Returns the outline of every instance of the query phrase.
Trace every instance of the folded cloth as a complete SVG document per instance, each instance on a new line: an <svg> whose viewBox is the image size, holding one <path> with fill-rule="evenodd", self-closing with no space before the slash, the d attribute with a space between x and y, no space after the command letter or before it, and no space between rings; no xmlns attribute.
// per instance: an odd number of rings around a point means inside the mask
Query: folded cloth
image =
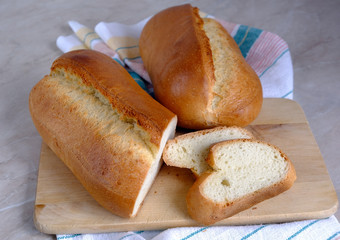
<svg viewBox="0 0 340 240"><path fill-rule="evenodd" d="M247 239L278 240L288 240L292 239L297 240L333 240L340 239L340 224L334 216L330 217L325 219L298 221L289 223L275 224L240 226L222 226L200 227L190 227L174 228L162 231L149 231L127 232L92 234L57 235L57 240L65 239L82 240L166 240L180 239L182 240L191 239L233 239L243 240Z"/></svg>
<svg viewBox="0 0 340 240"><path fill-rule="evenodd" d="M279 224L268 224L264 225L203 227L204 228L190 227L175 228L159 231L120 232L114 233L87 234L57 235L57 239L156 239L222 239L337 239L340 235L340 224L333 215L331 218ZM264 97L293 98L293 74L291 57L287 43L275 34L251 27L224 21L216 18L234 38L246 60L259 76L262 84ZM69 24L75 34L68 36L60 36L57 40L57 45L61 51L66 52L77 49L91 49L99 51L111 57L124 66L139 85L149 93L153 94L152 84L146 71L139 53L138 40L143 27L150 18L146 18L134 25L125 25L116 22L112 23L100 22L94 27L95 31L75 21L70 21ZM214 17L201 12L202 17Z"/></svg>
<svg viewBox="0 0 340 240"><path fill-rule="evenodd" d="M74 34L67 36L58 36L56 43L58 47L62 52L66 52L79 49L92 49L103 53L109 56L124 66L136 82L146 91L152 95L153 90L149 79L146 83L135 71L136 66L140 73L146 72L142 64L137 64L133 63L129 65L132 66L131 70L128 65L124 65L124 57L122 61L122 59L116 51L111 48L99 37L95 31L75 21L68 21L69 25L74 32ZM148 74L147 77L143 79L148 79Z"/></svg>
<svg viewBox="0 0 340 240"><path fill-rule="evenodd" d="M73 50L84 49L88 49L80 40L75 33L71 35L67 36L60 36L57 38L57 42L56 42L59 49L63 52L68 52Z"/></svg>

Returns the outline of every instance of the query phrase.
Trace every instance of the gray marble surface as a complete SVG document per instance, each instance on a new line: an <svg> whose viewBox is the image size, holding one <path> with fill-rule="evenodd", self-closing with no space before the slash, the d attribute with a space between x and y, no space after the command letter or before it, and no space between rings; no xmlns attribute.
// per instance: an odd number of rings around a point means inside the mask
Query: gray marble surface
<svg viewBox="0 0 340 240"><path fill-rule="evenodd" d="M154 1L148 0L99 0L95 1L65 0L54 1L30 0L0 0L0 31L1 35L0 50L0 136L0 239L52 239L56 237L39 233L34 227L33 216L35 193L41 140L32 123L28 108L28 96L31 88L47 73L53 60L61 53L54 44L59 35L72 33L67 24L67 20L76 20L91 27L100 21L117 21L128 24L134 23L167 7L183 3L183 1L173 0ZM340 159L337 151L340 147L340 93L340 53L339 49L340 27L340 1L322 0L279 1L261 0L256 1L234 0L214 0L208 1L199 0L195 1L187 1L208 13L227 21L248 25L278 34L289 44L293 62L295 83L294 99L301 105L304 110L327 166L338 195L340 197ZM339 211L335 215L340 219Z"/></svg>

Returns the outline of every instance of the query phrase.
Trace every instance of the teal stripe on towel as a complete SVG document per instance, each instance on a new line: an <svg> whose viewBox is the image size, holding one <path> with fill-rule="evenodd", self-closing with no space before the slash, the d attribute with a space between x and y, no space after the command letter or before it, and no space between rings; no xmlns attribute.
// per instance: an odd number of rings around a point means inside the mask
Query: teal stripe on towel
<svg viewBox="0 0 340 240"><path fill-rule="evenodd" d="M84 44L86 42L86 38L91 35L93 34L97 34L94 32L89 32L86 34L85 35L83 39Z"/></svg>
<svg viewBox="0 0 340 240"><path fill-rule="evenodd" d="M338 235L340 234L340 231L337 232L332 235L332 236L327 239L327 240L331 240L332 239Z"/></svg>
<svg viewBox="0 0 340 240"><path fill-rule="evenodd" d="M289 52L289 49L284 50L278 57L277 57L273 63L262 72L259 76L260 79L265 73L266 72L274 65L275 65L278 60L286 53Z"/></svg>
<svg viewBox="0 0 340 240"><path fill-rule="evenodd" d="M237 32L234 37L235 42L239 45L244 37L246 33L247 32L249 27L244 25L240 25L237 31Z"/></svg>
<svg viewBox="0 0 340 240"><path fill-rule="evenodd" d="M147 89L145 84L141 77L136 73L131 71L129 71L129 73L134 80L138 83L141 88L147 92Z"/></svg>
<svg viewBox="0 0 340 240"><path fill-rule="evenodd" d="M304 231L311 226L316 223L320 221L322 219L318 219L318 220L313 221L308 224L292 235L288 238L286 239L289 240L290 240L294 238L302 232Z"/></svg>
<svg viewBox="0 0 340 240"><path fill-rule="evenodd" d="M248 32L247 36L245 36L244 40L240 43L239 47L242 53L243 57L245 57L247 56L249 51L258 38L262 32L262 30L254 28L251 28Z"/></svg>
<svg viewBox="0 0 340 240"><path fill-rule="evenodd" d="M91 39L90 44L90 48L92 46L92 42L93 42L97 40L101 40L101 38L93 38L95 39Z"/></svg>
<svg viewBox="0 0 340 240"><path fill-rule="evenodd" d="M57 240L68 239L76 237L82 235L80 234L72 234L70 235L66 235L57 237Z"/></svg>
<svg viewBox="0 0 340 240"><path fill-rule="evenodd" d="M242 238L240 239L243 240L247 239L252 236L256 233L268 225L264 225L256 229L252 232L248 234Z"/></svg>
<svg viewBox="0 0 340 240"><path fill-rule="evenodd" d="M234 38L240 49L243 56L244 57L246 57L247 56L249 51L253 45L256 41L263 31L261 29L253 28L247 26L241 25L238 30Z"/></svg>
<svg viewBox="0 0 340 240"><path fill-rule="evenodd" d="M182 240L186 240L203 231L207 229L209 227L205 227L201 228L198 230L194 232L193 232L187 236L181 239Z"/></svg>
<svg viewBox="0 0 340 240"><path fill-rule="evenodd" d="M137 48L140 46L138 45L134 45L132 46L128 46L120 47L115 50L117 53L119 50L126 49Z"/></svg>
<svg viewBox="0 0 340 240"><path fill-rule="evenodd" d="M124 65L119 59L115 58L112 58L117 62L123 67L124 67Z"/></svg>
<svg viewBox="0 0 340 240"><path fill-rule="evenodd" d="M285 98L294 92L293 91L292 89L291 91L290 91L281 97L281 98Z"/></svg>

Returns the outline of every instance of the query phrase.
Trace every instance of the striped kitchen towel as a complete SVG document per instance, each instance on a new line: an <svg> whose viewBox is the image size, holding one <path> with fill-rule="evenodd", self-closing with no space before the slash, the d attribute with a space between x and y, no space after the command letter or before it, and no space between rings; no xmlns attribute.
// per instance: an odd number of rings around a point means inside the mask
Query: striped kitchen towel
<svg viewBox="0 0 340 240"><path fill-rule="evenodd" d="M290 53L287 43L277 35L260 29L239 24L224 21L216 18L234 38L246 60L259 76L262 84L264 97L293 98L293 71ZM117 61L128 70L131 75L139 84L142 88L151 94L153 93L152 85L149 76L144 67L143 62L140 56L138 45L139 37L143 27L150 17L132 25L125 25L120 23L114 22L109 23L103 22L98 23L93 30L75 21L69 21L70 26L75 33L69 36L60 36L57 40L57 45L61 51L66 52L77 49L84 48L93 49L105 53ZM201 12L202 17L214 17ZM76 35L79 39L74 39Z"/></svg>
<svg viewBox="0 0 340 240"><path fill-rule="evenodd" d="M133 63L128 65L124 64L125 59L122 54L118 55L117 51L121 51L119 47L113 47L114 42L110 41L106 44L98 35L95 31L75 21L68 21L69 25L75 34L67 36L59 36L57 39L57 45L60 50L65 53L73 50L84 49L90 49L98 51L103 53L114 59L124 67L127 68L126 69L137 83L146 91L151 94L153 93L151 82L147 73L141 61L137 62L133 60ZM125 49L122 46L121 49ZM129 49L134 49L130 47Z"/></svg>
<svg viewBox="0 0 340 240"><path fill-rule="evenodd" d="M274 240L340 240L340 225L336 218L333 215L332 217L324 219L300 221L290 223L274 224L239 226L184 227L182 228L175 228L162 231L146 231L126 232L91 234L82 234L60 235L57 236L57 240L67 239L76 240L158 240L185 240L189 239L192 240L197 239L202 240L209 239L214 240L216 239L223 240L227 239L232 240L244 240L249 239Z"/></svg>

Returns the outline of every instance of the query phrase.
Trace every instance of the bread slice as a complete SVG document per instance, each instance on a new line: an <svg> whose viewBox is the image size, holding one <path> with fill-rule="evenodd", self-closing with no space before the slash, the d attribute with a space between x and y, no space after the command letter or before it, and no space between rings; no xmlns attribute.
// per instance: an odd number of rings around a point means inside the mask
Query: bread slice
<svg viewBox="0 0 340 240"><path fill-rule="evenodd" d="M207 162L205 161L208 155L209 149L211 145L222 141L236 139L253 138L253 136L250 132L243 128L237 127L215 127L215 128L197 131L177 136L177 137L168 141L164 149L163 154L163 160L167 165L172 166L183 168L187 168L191 169L193 173L197 176L201 175L204 172L211 169Z"/></svg>
<svg viewBox="0 0 340 240"><path fill-rule="evenodd" d="M113 213L122 217L132 217L136 215L162 164L161 155L166 142L170 138L174 136L177 119L175 115L156 101L149 95L135 82L124 68L111 58L99 52L88 50L80 50L64 54L54 61L51 68L51 72L35 85L30 94L29 105L32 119L37 129L44 141L75 175L84 187L98 203Z"/></svg>
<svg viewBox="0 0 340 240"><path fill-rule="evenodd" d="M278 148L268 143L252 139L244 139L240 140L232 140L218 143L211 147L207 160L213 171L203 173L195 182L188 192L186 200L189 214L195 220L205 225L209 225L238 213L262 201L275 196L289 189L293 184L296 178L295 170L293 165L286 155Z"/></svg>
<svg viewBox="0 0 340 240"><path fill-rule="evenodd" d="M199 9L187 4L167 8L154 15L145 25L140 37L139 48L143 62L153 84L156 99L178 116L178 126L197 130L221 126L246 126L256 118L261 109L263 100L261 83L258 76L244 58L237 44L220 23L213 19L199 17Z"/></svg>

